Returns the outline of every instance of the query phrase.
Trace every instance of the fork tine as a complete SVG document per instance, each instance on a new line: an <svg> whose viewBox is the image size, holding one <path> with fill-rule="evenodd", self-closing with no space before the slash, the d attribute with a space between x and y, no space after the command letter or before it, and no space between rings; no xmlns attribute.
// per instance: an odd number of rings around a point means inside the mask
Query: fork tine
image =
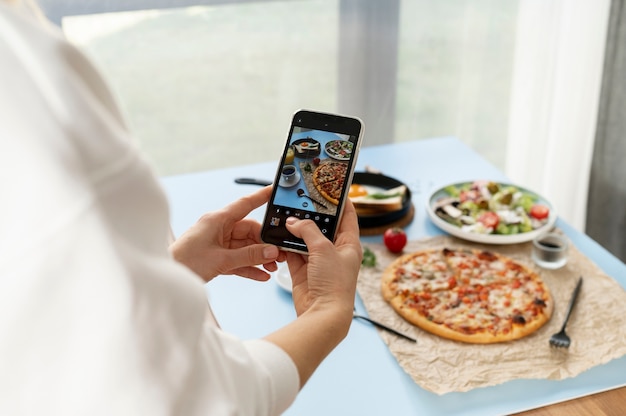
<svg viewBox="0 0 626 416"><path fill-rule="evenodd" d="M558 338L551 338L550 340L550 344L555 347L562 348L568 348L570 344L571 343L566 340Z"/></svg>
<svg viewBox="0 0 626 416"><path fill-rule="evenodd" d="M552 345L556 347L565 348L569 347L569 343L562 340L555 340L551 342Z"/></svg>
<svg viewBox="0 0 626 416"><path fill-rule="evenodd" d="M550 345L557 347L569 348L571 341L565 330L567 324L571 313L577 298L583 280L582 276L579 279L573 292L568 306L563 324L561 330L557 333L553 334L549 341Z"/></svg>

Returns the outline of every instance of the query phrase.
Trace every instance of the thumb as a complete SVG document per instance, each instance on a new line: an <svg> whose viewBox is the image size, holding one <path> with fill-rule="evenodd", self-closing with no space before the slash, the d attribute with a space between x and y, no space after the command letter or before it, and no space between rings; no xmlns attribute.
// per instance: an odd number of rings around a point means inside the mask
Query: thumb
<svg viewBox="0 0 626 416"><path fill-rule="evenodd" d="M295 236L304 240L310 250L310 248L323 242L327 242L333 244L322 233L317 225L312 220L300 220L294 217L289 217L286 221L287 229Z"/></svg>

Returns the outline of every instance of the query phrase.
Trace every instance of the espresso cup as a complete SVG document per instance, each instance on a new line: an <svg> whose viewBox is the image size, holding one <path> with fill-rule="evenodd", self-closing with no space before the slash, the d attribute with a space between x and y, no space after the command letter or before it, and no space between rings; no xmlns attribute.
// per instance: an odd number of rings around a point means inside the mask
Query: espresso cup
<svg viewBox="0 0 626 416"><path fill-rule="evenodd" d="M293 165L284 165L282 169L282 177L285 182L291 182L294 180L296 172L296 167Z"/></svg>

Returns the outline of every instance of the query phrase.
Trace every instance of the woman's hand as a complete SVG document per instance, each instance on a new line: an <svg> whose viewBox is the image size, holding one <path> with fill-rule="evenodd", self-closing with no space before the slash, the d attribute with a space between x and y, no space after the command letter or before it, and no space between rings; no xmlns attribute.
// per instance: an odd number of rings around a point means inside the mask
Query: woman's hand
<svg viewBox="0 0 626 416"><path fill-rule="evenodd" d="M344 308L348 308L351 316L355 295L357 278L362 258L362 250L359 239L359 230L356 212L351 202L347 201L344 213L338 229L334 244L322 234L313 221L288 218L287 225L288 230L296 236L305 240L309 252L308 256L291 253L287 253L287 259L293 283L293 297L296 311L299 316L316 303L332 304L336 306L340 305Z"/></svg>
<svg viewBox="0 0 626 416"><path fill-rule="evenodd" d="M170 251L175 259L188 267L205 280L209 281L216 276L222 274L235 274L240 276L262 281L269 279L269 274L256 266L263 265L266 270L274 272L277 268L276 261L284 261L285 255L276 246L263 243L260 239L260 231L261 225L256 221L245 218L250 212L267 202L271 193L271 187L266 187L261 190L240 199L218 211L203 215L195 224L170 246Z"/></svg>
<svg viewBox="0 0 626 416"><path fill-rule="evenodd" d="M288 219L287 226L288 230L305 241L309 252L308 256L288 252L287 259L293 283L293 299L298 318L265 338L282 348L292 359L298 369L301 386L305 384L311 375L323 360L347 335L352 318L357 278L362 256L356 212L348 200L334 244L323 235L315 223L309 220Z"/></svg>

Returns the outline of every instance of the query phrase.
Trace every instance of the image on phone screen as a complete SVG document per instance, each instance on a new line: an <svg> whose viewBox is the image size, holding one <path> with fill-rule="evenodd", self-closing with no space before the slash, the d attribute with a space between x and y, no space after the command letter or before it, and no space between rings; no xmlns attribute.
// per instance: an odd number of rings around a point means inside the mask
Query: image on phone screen
<svg viewBox="0 0 626 416"><path fill-rule="evenodd" d="M332 241L337 227L349 183L359 146L360 123L354 119L343 119L336 116L327 123L321 118L314 121L304 116L300 118L296 112L274 184L274 190L268 206L262 232L263 240L288 249L306 252L306 246L303 241L295 237L285 229L285 220L290 216L314 221L324 235ZM342 122L332 123L333 120Z"/></svg>

